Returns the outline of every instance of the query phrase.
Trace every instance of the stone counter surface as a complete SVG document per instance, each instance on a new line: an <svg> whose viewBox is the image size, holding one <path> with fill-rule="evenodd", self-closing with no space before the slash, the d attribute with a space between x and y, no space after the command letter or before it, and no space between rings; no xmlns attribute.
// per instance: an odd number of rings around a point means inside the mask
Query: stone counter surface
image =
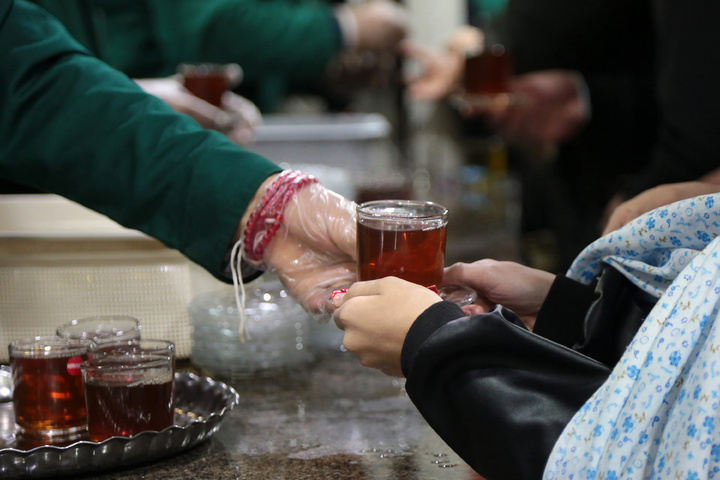
<svg viewBox="0 0 720 480"><path fill-rule="evenodd" d="M263 480L273 479L312 480L320 479L455 480L482 480L430 428L404 392L404 381L361 366L352 354L339 352L323 355L310 365L299 366L296 370L268 377L226 381L239 392L240 402L224 420L219 430L209 440L186 452L148 464L83 476L78 479L121 480L179 480L224 479Z"/></svg>

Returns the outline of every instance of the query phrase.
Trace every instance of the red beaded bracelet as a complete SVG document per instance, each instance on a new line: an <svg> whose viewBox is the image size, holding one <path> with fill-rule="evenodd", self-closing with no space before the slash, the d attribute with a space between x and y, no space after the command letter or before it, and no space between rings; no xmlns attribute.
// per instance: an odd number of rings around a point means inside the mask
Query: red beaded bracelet
<svg viewBox="0 0 720 480"><path fill-rule="evenodd" d="M292 170L285 170L277 177L267 189L256 208L251 214L243 234L243 252L245 259L250 265L263 270L267 268L263 260L264 253L268 245L282 224L283 218L283 212L287 203L300 189L306 185L319 182L314 176Z"/></svg>

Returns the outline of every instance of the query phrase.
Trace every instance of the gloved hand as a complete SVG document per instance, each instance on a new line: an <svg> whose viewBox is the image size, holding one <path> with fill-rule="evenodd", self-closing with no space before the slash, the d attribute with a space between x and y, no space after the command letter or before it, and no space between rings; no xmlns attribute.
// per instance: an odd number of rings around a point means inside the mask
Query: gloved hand
<svg viewBox="0 0 720 480"><path fill-rule="evenodd" d="M466 285L473 289L477 292L477 301L472 305L462 307L465 312L470 315L492 311L496 305L500 304L516 313L526 326L531 330L533 329L537 316L555 278L554 274L512 262L484 259L469 264L465 263L457 263L445 269L443 279L443 283L450 285Z"/></svg>
<svg viewBox="0 0 720 480"><path fill-rule="evenodd" d="M318 182L302 185L280 208L281 216L268 215L280 221L279 228L265 248L260 266L276 273L291 295L320 322L329 320L334 309L330 299L331 292L338 287L346 286L356 281L356 204L329 190ZM273 211L273 207L264 205L263 200L274 197L273 192L288 191L276 186L282 181L275 180L268 188L267 193L255 208L265 212ZM262 242L266 235L261 233L257 235L250 235L250 244ZM257 266L245 248L245 259L252 265ZM249 222L257 221L251 213ZM273 225L275 220L271 220L268 225ZM247 236L251 231L248 226Z"/></svg>
<svg viewBox="0 0 720 480"><path fill-rule="evenodd" d="M359 50L395 51L400 41L407 36L409 29L409 15L405 8L397 3L386 0L374 0L366 2L347 6L346 9L338 9L341 29L347 46ZM343 17L348 18L347 11L351 14L350 21L353 26L349 26L347 21L343 21Z"/></svg>
<svg viewBox="0 0 720 480"><path fill-rule="evenodd" d="M262 122L262 117L260 112L254 104L245 98L230 92L225 92L223 99L223 109L219 108L191 94L176 77L167 77L165 78L135 79L136 83L146 92L163 100L175 111L188 115L204 128L217 130L223 133L233 142L240 145L247 145L252 139L255 128Z"/></svg>

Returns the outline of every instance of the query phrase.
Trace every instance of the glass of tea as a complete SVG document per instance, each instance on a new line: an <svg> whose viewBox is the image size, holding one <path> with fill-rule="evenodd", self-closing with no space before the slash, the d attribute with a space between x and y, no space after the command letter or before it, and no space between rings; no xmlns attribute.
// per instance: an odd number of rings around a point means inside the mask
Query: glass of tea
<svg viewBox="0 0 720 480"><path fill-rule="evenodd" d="M86 407L80 366L87 356L88 342L55 336L23 338L9 344L9 353L13 382L13 403L18 441L29 447L44 445L66 445L83 438L87 430Z"/></svg>
<svg viewBox="0 0 720 480"><path fill-rule="evenodd" d="M134 354L121 354L96 355L81 364L87 408L88 433L91 441L99 442L114 436L132 436L145 431L160 431L174 424L174 406L172 358L166 355Z"/></svg>
<svg viewBox="0 0 720 480"><path fill-rule="evenodd" d="M435 287L442 298L462 306L474 302L477 293L468 287L459 285L442 286L447 233L448 209L434 202L396 199L367 201L357 206L357 216L358 279L362 281L394 276L427 287Z"/></svg>
<svg viewBox="0 0 720 480"><path fill-rule="evenodd" d="M443 206L432 202L396 199L365 202L357 206L358 279L362 281L394 276L425 286L441 287L443 274L447 230L448 210Z"/></svg>
<svg viewBox="0 0 720 480"><path fill-rule="evenodd" d="M242 77L242 70L240 66L236 64L225 64L203 63L195 64L185 63L178 66L178 73L181 75L184 87L194 95L218 107L222 107L222 98L225 92L233 88L239 83Z"/></svg>
<svg viewBox="0 0 720 480"><path fill-rule="evenodd" d="M91 342L88 351L88 359L92 361L97 357L101 357L110 355L127 354L125 355L136 354L161 355L168 356L172 359L174 374L175 368L176 348L174 343L168 340L160 339L141 339L127 340L102 343Z"/></svg>
<svg viewBox="0 0 720 480"><path fill-rule="evenodd" d="M488 47L467 52L463 69L462 86L462 94L452 96L452 102L467 113L482 112L488 109L504 108L515 103L520 100L517 96L511 93L510 83L515 69L513 55L503 44L493 44Z"/></svg>
<svg viewBox="0 0 720 480"><path fill-rule="evenodd" d="M134 317L126 315L100 315L76 319L71 321L58 327L56 332L59 336L68 338L77 339L90 340L98 344L140 339L140 323L138 319Z"/></svg>

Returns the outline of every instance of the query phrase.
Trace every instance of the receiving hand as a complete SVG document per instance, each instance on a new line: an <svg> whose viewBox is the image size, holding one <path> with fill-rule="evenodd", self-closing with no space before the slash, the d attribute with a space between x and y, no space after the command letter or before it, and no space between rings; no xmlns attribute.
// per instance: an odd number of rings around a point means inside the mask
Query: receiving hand
<svg viewBox="0 0 720 480"><path fill-rule="evenodd" d="M408 92L416 99L436 101L443 99L460 89L460 84L464 58L453 53L439 51L410 42L406 42L401 45L400 53L405 57L417 62L418 71L416 75L406 78Z"/></svg>
<svg viewBox="0 0 720 480"><path fill-rule="evenodd" d="M334 313L334 320L338 327L345 331L343 343L346 349L358 357L362 365L378 369L389 375L402 377L401 362L401 353L405 338L410 327L420 314L431 305L442 300L439 296L427 288L393 277L387 277L382 279L355 283L343 294L335 295L334 304L338 308Z"/></svg>
<svg viewBox="0 0 720 480"><path fill-rule="evenodd" d="M493 107L484 111L471 111L472 115L483 114L502 136L511 142L522 145L541 146L553 146L572 138L589 119L589 106L582 92L584 79L576 72L561 70L548 70L529 73L515 77L511 82L510 93L519 100L502 108Z"/></svg>
<svg viewBox="0 0 720 480"><path fill-rule="evenodd" d="M484 34L480 29L470 26L461 26L456 29L448 40L445 51L443 52L407 41L401 45L400 52L406 58L416 61L419 71L415 77L406 79L409 93L419 100L441 100L461 90L465 58L468 52L476 52L484 49Z"/></svg>
<svg viewBox="0 0 720 480"><path fill-rule="evenodd" d="M463 307L464 311L469 314L485 313L493 310L497 303L515 312L527 327L532 330L539 311L546 297L555 278L554 274L525 266L513 262L484 259L469 264L465 263L457 263L445 269L443 283L447 285L465 285L475 290L479 294L475 304Z"/></svg>
<svg viewBox="0 0 720 480"><path fill-rule="evenodd" d="M260 112L252 102L231 92L225 92L223 99L223 108L219 108L197 97L191 93L174 76L165 78L139 79L134 80L144 91L161 99L177 112L185 114L191 117L204 128L216 130L222 132L232 141L240 145L246 145L251 141L255 128L261 123L262 119Z"/></svg>
<svg viewBox="0 0 720 480"><path fill-rule="evenodd" d="M720 191L720 185L712 183L700 182L685 182L661 185L647 190L624 202L616 206L611 202L607 210L611 212L602 235L607 234L621 227L639 216L656 208L681 200L701 195L716 193Z"/></svg>

